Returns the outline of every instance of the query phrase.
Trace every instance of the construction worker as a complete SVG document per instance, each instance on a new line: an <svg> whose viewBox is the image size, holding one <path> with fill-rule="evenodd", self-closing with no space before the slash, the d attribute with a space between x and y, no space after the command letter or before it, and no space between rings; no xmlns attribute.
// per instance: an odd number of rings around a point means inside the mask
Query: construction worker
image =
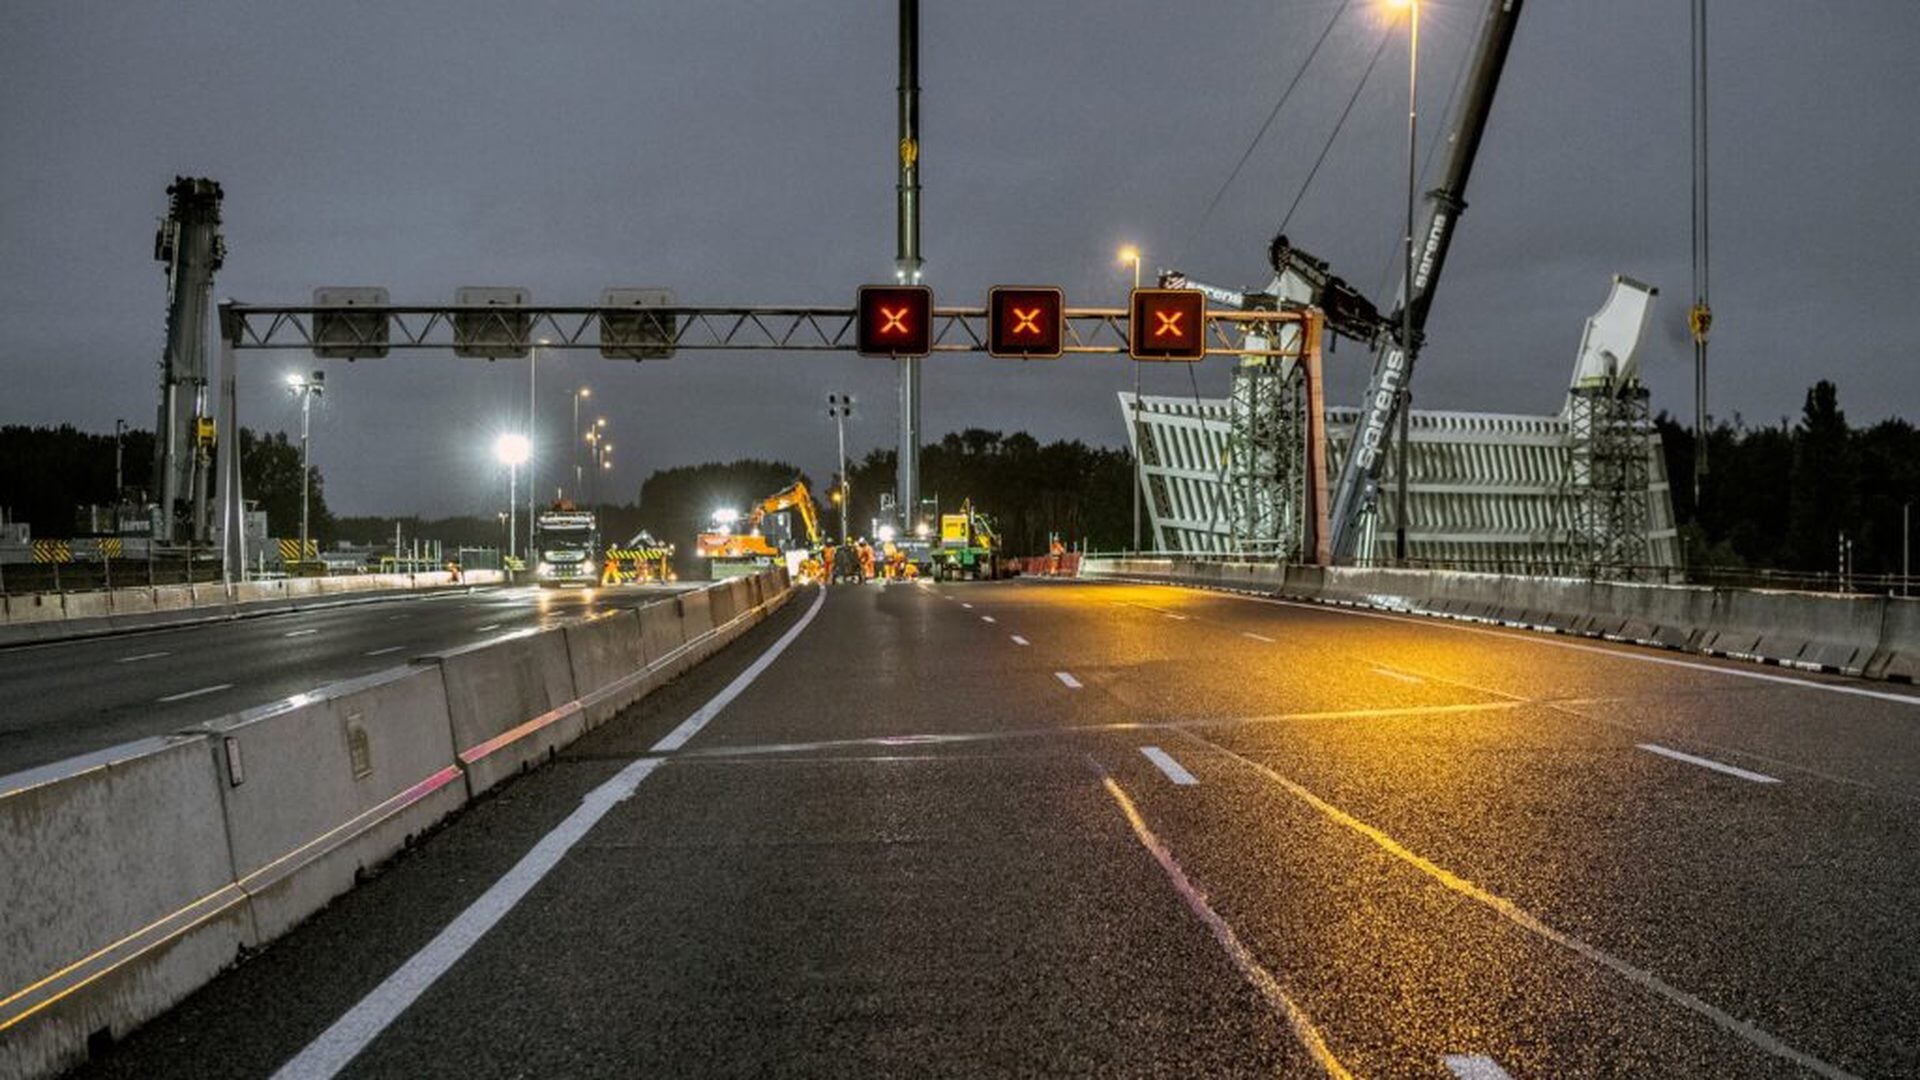
<svg viewBox="0 0 1920 1080"><path fill-rule="evenodd" d="M875 577L875 554L873 548L865 539L861 538L858 549L858 556L861 569L861 579L862 583Z"/></svg>

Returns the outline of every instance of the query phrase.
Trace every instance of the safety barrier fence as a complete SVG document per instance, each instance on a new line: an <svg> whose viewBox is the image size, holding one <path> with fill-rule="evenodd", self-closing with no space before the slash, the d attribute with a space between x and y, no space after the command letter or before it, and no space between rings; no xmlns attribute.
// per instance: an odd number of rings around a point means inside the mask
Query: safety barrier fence
<svg viewBox="0 0 1920 1080"><path fill-rule="evenodd" d="M1013 559L1010 564L1020 576L1042 576L1073 577L1079 574L1081 555L1075 552L1058 555L1036 556Z"/></svg>
<svg viewBox="0 0 1920 1080"><path fill-rule="evenodd" d="M657 602L414 659L411 663L169 734L0 778L0 1079L47 1076L83 1060L94 1042L117 1039L351 888L358 878L485 790L538 762L721 648L787 602L791 582L777 569Z"/></svg>
<svg viewBox="0 0 1920 1080"><path fill-rule="evenodd" d="M1819 594L1799 591L1621 583L1572 578L1524 577L1428 570L1321 567L1208 559L1150 558L1089 558L1082 566L1082 577L1164 582L1495 623L1758 661L1786 666L1910 682L1920 675L1920 599L1878 595Z"/></svg>
<svg viewBox="0 0 1920 1080"><path fill-rule="evenodd" d="M58 593L33 593L0 597L0 644L52 639L246 615L289 611L318 602L336 602L348 594L367 594L501 583L505 576L499 571L472 570L455 577L447 571L391 574L370 574L254 581L223 586L220 582Z"/></svg>

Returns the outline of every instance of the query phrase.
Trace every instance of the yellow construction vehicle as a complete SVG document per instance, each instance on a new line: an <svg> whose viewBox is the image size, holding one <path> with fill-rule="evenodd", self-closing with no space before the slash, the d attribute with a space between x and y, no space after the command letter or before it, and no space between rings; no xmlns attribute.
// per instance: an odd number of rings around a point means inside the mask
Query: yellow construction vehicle
<svg viewBox="0 0 1920 1080"><path fill-rule="evenodd" d="M997 576L999 538L990 518L972 507L971 499L963 501L958 513L940 515L941 531L939 544L932 552L933 573L937 580L950 580L963 577L979 580L990 580Z"/></svg>
<svg viewBox="0 0 1920 1080"><path fill-rule="evenodd" d="M602 586L676 581L671 561L675 548L656 540L649 532L642 530L623 544L611 546L606 550L603 562Z"/></svg>
<svg viewBox="0 0 1920 1080"><path fill-rule="evenodd" d="M738 531L729 528L699 533L695 552L709 562L711 579L716 580L758 572L776 564L788 565L789 571L797 573L800 565L817 555L822 545L816 506L804 482L798 481L788 487L764 499L751 510ZM792 512L798 520L800 528L792 531L796 546L787 552L777 548L761 533L761 524L769 515Z"/></svg>

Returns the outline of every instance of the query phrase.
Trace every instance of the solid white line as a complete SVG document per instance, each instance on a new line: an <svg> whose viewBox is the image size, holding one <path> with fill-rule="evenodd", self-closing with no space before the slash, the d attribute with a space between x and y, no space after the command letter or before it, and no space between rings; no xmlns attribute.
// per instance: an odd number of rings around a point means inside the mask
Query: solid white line
<svg viewBox="0 0 1920 1080"><path fill-rule="evenodd" d="M289 638L308 636L317 634L319 630L312 628L287 632L283 636Z"/></svg>
<svg viewBox="0 0 1920 1080"><path fill-rule="evenodd" d="M1275 639L1251 632L1243 632L1242 636L1258 641L1266 643L1275 643Z"/></svg>
<svg viewBox="0 0 1920 1080"><path fill-rule="evenodd" d="M323 1080L334 1076L364 1049L515 906L613 806L631 796L637 785L663 762L659 758L642 758L633 762L584 797L580 806L541 840L518 863L423 948L273 1075L276 1080Z"/></svg>
<svg viewBox="0 0 1920 1080"><path fill-rule="evenodd" d="M1074 689L1079 689L1083 685L1073 676L1069 672L1058 671L1054 673L1059 680L1069 688Z"/></svg>
<svg viewBox="0 0 1920 1080"><path fill-rule="evenodd" d="M1031 642L1019 635L1012 635L1011 640L1015 643L1022 646L1029 646Z"/></svg>
<svg viewBox="0 0 1920 1080"><path fill-rule="evenodd" d="M476 633L483 633L499 629L502 624L490 624L476 628Z"/></svg>
<svg viewBox="0 0 1920 1080"><path fill-rule="evenodd" d="M273 1075L275 1080L324 1080L334 1077L497 924L570 850L614 806L630 797L641 782L664 762L660 757L645 757L634 761L582 798L582 804L430 942ZM738 677L653 749L676 749L751 683L797 636L820 610L826 590L821 588L809 612Z"/></svg>
<svg viewBox="0 0 1920 1080"><path fill-rule="evenodd" d="M375 657L392 653L400 650L406 646L398 645L370 651L362 654L367 657Z"/></svg>
<svg viewBox="0 0 1920 1080"><path fill-rule="evenodd" d="M1154 859L1191 912L1207 927L1242 975L1272 1007L1286 1018L1296 1038L1330 1080L1353 1080L1351 1073L1334 1057L1324 1037L1301 1006L1291 998L1275 976L1261 964L1228 923L1208 903L1203 891L1193 884L1157 835L1149 828L1130 799L1111 776L1102 776L1103 785L1118 805L1139 842Z"/></svg>
<svg viewBox="0 0 1920 1080"><path fill-rule="evenodd" d="M1420 683L1424 681L1422 678L1383 667L1375 666L1370 669L1378 674L1407 683Z"/></svg>
<svg viewBox="0 0 1920 1080"><path fill-rule="evenodd" d="M1695 765L1758 783L1781 783L1779 778L1743 769L1708 759L1688 754L1655 744L1637 744L1640 749L1675 760Z"/></svg>
<svg viewBox="0 0 1920 1080"><path fill-rule="evenodd" d="M118 659L114 663L131 663L151 659L165 657L171 655L171 652L160 651L134 655Z"/></svg>
<svg viewBox="0 0 1920 1080"><path fill-rule="evenodd" d="M160 703L170 703L220 691L231 688L233 684L219 684L156 699Z"/></svg>
<svg viewBox="0 0 1920 1080"><path fill-rule="evenodd" d="M787 631L752 664L719 693L652 747L650 752L659 753L677 750L696 734L762 673L810 624L822 608L827 591L824 587L818 591L812 605L796 624Z"/></svg>
<svg viewBox="0 0 1920 1080"><path fill-rule="evenodd" d="M1920 695L1908 695L1723 666L1683 660L1621 649L1609 649L1527 632L1507 632L1467 625L1441 618L1397 615L1303 602L1228 593L1220 593L1225 598L1355 617L1378 619L1496 637L1509 641L1597 654L1614 658L1852 695L1920 707Z"/></svg>
<svg viewBox="0 0 1920 1080"><path fill-rule="evenodd" d="M994 623L998 620L991 616L981 616L982 621L989 623Z"/></svg>
<svg viewBox="0 0 1920 1080"><path fill-rule="evenodd" d="M1446 1055L1442 1057L1443 1064L1461 1080L1513 1080L1510 1074L1491 1058L1484 1055Z"/></svg>
<svg viewBox="0 0 1920 1080"><path fill-rule="evenodd" d="M1158 746L1142 746L1139 751L1176 785L1195 785L1200 782L1181 764Z"/></svg>

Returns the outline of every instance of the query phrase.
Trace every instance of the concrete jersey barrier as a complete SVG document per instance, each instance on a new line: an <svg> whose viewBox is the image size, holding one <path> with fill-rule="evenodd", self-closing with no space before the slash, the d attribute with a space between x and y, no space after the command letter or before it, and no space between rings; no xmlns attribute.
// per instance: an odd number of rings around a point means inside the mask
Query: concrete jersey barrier
<svg viewBox="0 0 1920 1080"><path fill-rule="evenodd" d="M1126 579L1230 589L1500 623L1849 674L1910 681L1920 676L1920 601L1904 598L1677 586L1382 568L1280 566L1213 559L1116 558L1084 560L1080 574L1091 579Z"/></svg>
<svg viewBox="0 0 1920 1080"><path fill-rule="evenodd" d="M0 1078L46 1075L83 1059L88 1039L99 1031L117 1039L147 1017L170 1007L234 960L242 947L255 941L232 870L220 797L205 738L154 738L95 755L0 782L0 938Z"/></svg>

